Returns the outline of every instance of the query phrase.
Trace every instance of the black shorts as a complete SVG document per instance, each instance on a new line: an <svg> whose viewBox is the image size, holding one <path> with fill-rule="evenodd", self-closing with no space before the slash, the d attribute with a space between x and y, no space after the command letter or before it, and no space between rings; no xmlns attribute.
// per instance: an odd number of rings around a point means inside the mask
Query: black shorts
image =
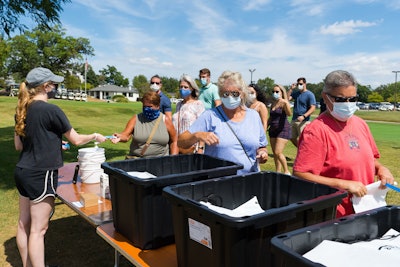
<svg viewBox="0 0 400 267"><path fill-rule="evenodd" d="M48 196L55 197L58 181L58 170L39 171L35 170L27 169L16 167L14 175L16 186L18 190L20 195L27 197L32 201L36 203L40 202Z"/></svg>

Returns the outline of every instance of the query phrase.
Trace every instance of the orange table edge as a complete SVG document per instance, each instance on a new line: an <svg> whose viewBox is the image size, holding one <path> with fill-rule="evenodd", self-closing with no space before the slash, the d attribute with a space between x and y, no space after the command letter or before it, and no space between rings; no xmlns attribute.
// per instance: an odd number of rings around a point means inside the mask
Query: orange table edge
<svg viewBox="0 0 400 267"><path fill-rule="evenodd" d="M175 244L171 244L157 249L151 250L143 250L132 245L126 238L116 231L112 223L109 223L98 226L96 229L97 234L100 236L115 249L115 267L117 267L119 263L119 254L123 255L123 256L133 264L138 267L177 267L176 248Z"/></svg>

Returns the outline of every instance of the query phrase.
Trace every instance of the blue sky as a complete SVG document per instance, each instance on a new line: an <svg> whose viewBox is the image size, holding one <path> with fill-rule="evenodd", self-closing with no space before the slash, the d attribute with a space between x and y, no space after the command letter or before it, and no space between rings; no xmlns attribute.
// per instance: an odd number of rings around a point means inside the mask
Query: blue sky
<svg viewBox="0 0 400 267"><path fill-rule="evenodd" d="M251 76L249 69L256 69L253 73L253 80L268 77L283 85L288 85L301 76L306 77L308 82L315 83L321 82L330 71L338 69L347 70L354 74L361 84L374 87L395 82L394 70L400 70L400 0L244 0L149 0L145 1L133 0L72 0L72 2L63 6L64 10L61 15L61 21L68 35L88 38L95 51L95 56L87 58L89 63L97 72L108 65L114 66L131 82L134 76L142 74L149 78L154 74L170 77L178 78L185 73L197 78L199 69L206 67L211 70L212 82L225 70L239 71L248 83Z"/></svg>

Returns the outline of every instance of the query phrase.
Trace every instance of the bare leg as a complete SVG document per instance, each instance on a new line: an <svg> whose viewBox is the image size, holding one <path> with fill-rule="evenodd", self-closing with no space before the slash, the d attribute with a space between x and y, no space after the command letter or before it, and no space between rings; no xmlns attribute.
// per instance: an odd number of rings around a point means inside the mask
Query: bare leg
<svg viewBox="0 0 400 267"><path fill-rule="evenodd" d="M281 167L279 170L280 172L282 167L283 168L283 172L287 174L290 173L287 163L285 155L284 156L283 151L288 141L287 139L280 138L276 138L274 141L274 149L273 147L274 154L274 158L276 154L277 161L279 161ZM272 145L272 140L271 142L271 147Z"/></svg>
<svg viewBox="0 0 400 267"><path fill-rule="evenodd" d="M18 248L21 258L24 267L31 267L32 265L29 259L28 252L28 242L30 234L31 221L30 212L30 202L29 198L24 197L20 195L19 198L19 215L17 231L16 238Z"/></svg>
<svg viewBox="0 0 400 267"><path fill-rule="evenodd" d="M276 168L276 172L281 172L282 167L280 161L278 160L278 156L275 151L276 151L276 146L277 138L271 138L270 136L270 142L273 154L275 166Z"/></svg>
<svg viewBox="0 0 400 267"><path fill-rule="evenodd" d="M49 221L49 217L52 211L54 204L54 197L47 197L42 201L38 203L31 203L31 227L29 240L28 245L29 258L31 258L32 266L37 267L41 267L45 266L45 260L44 237L46 232L48 228Z"/></svg>

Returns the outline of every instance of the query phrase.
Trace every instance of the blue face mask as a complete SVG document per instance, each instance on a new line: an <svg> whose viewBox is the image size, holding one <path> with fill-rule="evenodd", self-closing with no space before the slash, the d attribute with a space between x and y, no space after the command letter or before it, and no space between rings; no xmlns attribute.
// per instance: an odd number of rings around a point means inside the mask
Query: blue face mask
<svg viewBox="0 0 400 267"><path fill-rule="evenodd" d="M207 85L207 78L201 78L200 81L202 85L203 86Z"/></svg>
<svg viewBox="0 0 400 267"><path fill-rule="evenodd" d="M191 95L191 91L190 89L180 88L180 94L182 98L185 98Z"/></svg>
<svg viewBox="0 0 400 267"><path fill-rule="evenodd" d="M143 107L143 113L145 117L149 120L153 120L158 118L160 114L160 110L158 109L153 109L150 107Z"/></svg>
<svg viewBox="0 0 400 267"><path fill-rule="evenodd" d="M331 110L327 107L330 112L331 115L336 119L343 122L347 121L357 110L358 108L356 104L356 102L332 102L328 96L328 100L333 104L333 110Z"/></svg>
<svg viewBox="0 0 400 267"><path fill-rule="evenodd" d="M230 96L226 97L221 97L221 101L224 106L228 109L234 109L240 106L241 102L241 100L240 96L236 97Z"/></svg>
<svg viewBox="0 0 400 267"><path fill-rule="evenodd" d="M273 98L275 99L279 99L280 98L280 94L278 93L273 93Z"/></svg>

